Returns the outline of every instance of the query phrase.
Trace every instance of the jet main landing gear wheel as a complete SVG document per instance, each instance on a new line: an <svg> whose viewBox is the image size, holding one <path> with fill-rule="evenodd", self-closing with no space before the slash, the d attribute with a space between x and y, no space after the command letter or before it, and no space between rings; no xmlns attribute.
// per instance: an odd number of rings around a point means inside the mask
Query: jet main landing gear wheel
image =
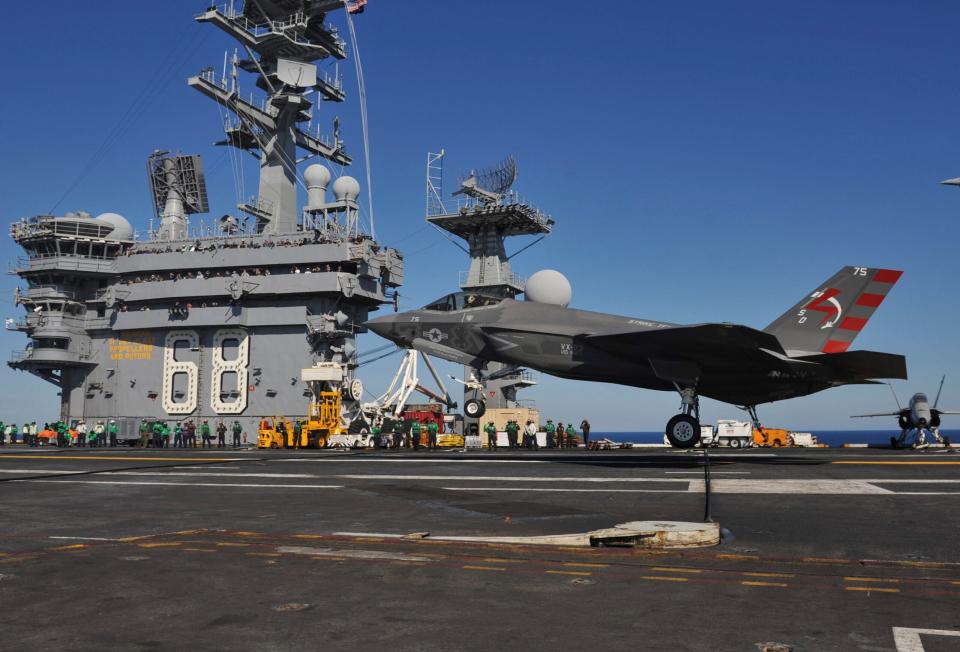
<svg viewBox="0 0 960 652"><path fill-rule="evenodd" d="M694 417L687 415L681 414L673 417L667 424L665 431L666 436L673 447L684 449L691 448L696 445L700 438L700 424Z"/></svg>
<svg viewBox="0 0 960 652"><path fill-rule="evenodd" d="M484 402L476 399L468 399L464 405L464 415L470 418L479 418L484 415L486 410Z"/></svg>

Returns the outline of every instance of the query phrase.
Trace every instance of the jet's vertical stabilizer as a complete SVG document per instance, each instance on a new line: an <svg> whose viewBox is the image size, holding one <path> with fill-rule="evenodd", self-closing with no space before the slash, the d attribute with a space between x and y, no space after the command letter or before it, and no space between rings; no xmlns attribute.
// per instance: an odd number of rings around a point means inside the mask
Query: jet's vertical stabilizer
<svg viewBox="0 0 960 652"><path fill-rule="evenodd" d="M846 351L901 275L902 271L849 266L844 268L801 300L792 308L764 329L768 333L775 335L789 355L816 353L838 353Z"/></svg>

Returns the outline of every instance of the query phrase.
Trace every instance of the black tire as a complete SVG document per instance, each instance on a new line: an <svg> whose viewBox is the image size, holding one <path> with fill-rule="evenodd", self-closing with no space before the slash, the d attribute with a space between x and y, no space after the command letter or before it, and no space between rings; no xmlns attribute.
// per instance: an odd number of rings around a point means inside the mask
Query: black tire
<svg viewBox="0 0 960 652"><path fill-rule="evenodd" d="M696 445L700 438L700 425L698 421L692 417L687 415L675 415L668 423L665 429L665 433L672 446L676 448L686 449L691 448Z"/></svg>
<svg viewBox="0 0 960 652"><path fill-rule="evenodd" d="M357 418L350 423L348 427L348 434L361 434L369 432L369 425L365 419L361 418Z"/></svg>
<svg viewBox="0 0 960 652"><path fill-rule="evenodd" d="M907 429L911 427L911 422L907 416L902 415L898 417L898 424L902 430Z"/></svg>
<svg viewBox="0 0 960 652"><path fill-rule="evenodd" d="M464 413L467 418L479 418L484 415L486 410L484 402L476 399L468 399L464 405Z"/></svg>
<svg viewBox="0 0 960 652"><path fill-rule="evenodd" d="M951 441L949 437L947 436L942 436L944 446L947 447L951 447Z"/></svg>
<svg viewBox="0 0 960 652"><path fill-rule="evenodd" d="M740 448L742 442L738 439L731 439L728 445L732 448Z"/></svg>
<svg viewBox="0 0 960 652"><path fill-rule="evenodd" d="M929 424L931 428L937 428L941 425L941 421L940 416L938 412L933 412Z"/></svg>
<svg viewBox="0 0 960 652"><path fill-rule="evenodd" d="M892 449L897 449L898 447L898 439L895 437L891 437L890 440L890 445Z"/></svg>

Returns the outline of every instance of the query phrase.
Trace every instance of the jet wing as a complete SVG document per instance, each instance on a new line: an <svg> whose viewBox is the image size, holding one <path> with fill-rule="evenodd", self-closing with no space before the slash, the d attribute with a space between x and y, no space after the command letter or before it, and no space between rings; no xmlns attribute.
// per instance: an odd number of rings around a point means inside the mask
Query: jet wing
<svg viewBox="0 0 960 652"><path fill-rule="evenodd" d="M851 415L850 419L851 418L860 418L877 417L881 417L900 416L901 412L892 412L890 413L863 414L861 415Z"/></svg>
<svg viewBox="0 0 960 652"><path fill-rule="evenodd" d="M695 383L701 375L703 366L726 365L738 361L752 360L758 364L784 366L790 364L777 338L773 335L741 325L714 323L642 330L586 336L585 342L616 355L639 360L648 360L658 378L672 382Z"/></svg>
<svg viewBox="0 0 960 652"><path fill-rule="evenodd" d="M586 341L592 345L619 354L627 354L645 357L668 355L695 359L716 349L765 351L783 357L785 352L775 336L749 327L731 324L710 323L690 326L683 326L587 336Z"/></svg>

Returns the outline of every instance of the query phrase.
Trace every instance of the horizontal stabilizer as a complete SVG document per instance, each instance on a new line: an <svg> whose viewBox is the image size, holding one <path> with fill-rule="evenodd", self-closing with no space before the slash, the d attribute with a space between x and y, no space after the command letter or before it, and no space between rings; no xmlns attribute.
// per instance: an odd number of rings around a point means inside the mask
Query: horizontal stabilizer
<svg viewBox="0 0 960 652"><path fill-rule="evenodd" d="M825 354L819 354L799 357L795 359L806 361L815 362L830 368L833 372L835 379L850 383L862 382L871 379L885 378L890 379L907 379L906 361L904 356L895 354L860 350Z"/></svg>

